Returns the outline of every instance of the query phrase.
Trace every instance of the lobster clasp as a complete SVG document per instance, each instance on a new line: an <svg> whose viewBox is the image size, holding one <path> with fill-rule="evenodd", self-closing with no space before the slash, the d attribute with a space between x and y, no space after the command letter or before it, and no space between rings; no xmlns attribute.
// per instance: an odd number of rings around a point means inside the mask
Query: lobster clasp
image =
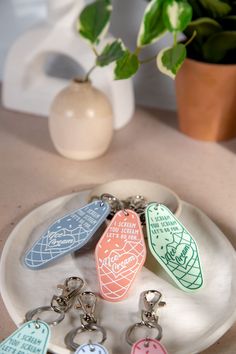
<svg viewBox="0 0 236 354"><path fill-rule="evenodd" d="M95 317L95 312L97 299L95 294L93 292L87 291L86 292L80 293L77 299L78 299L78 302L75 307L78 309L81 309L83 312L82 316L81 314L81 319L82 325L86 326L88 324L94 323L94 325L97 321Z"/></svg>
<svg viewBox="0 0 236 354"><path fill-rule="evenodd" d="M162 295L159 291L155 290L149 290L143 293L143 302L146 310L142 310L142 320L145 322L153 322L158 321L157 311L159 307L162 307L166 305L166 302L162 301L161 302Z"/></svg>
<svg viewBox="0 0 236 354"><path fill-rule="evenodd" d="M55 312L65 312L70 308L73 306L75 299L79 294L81 290L84 285L84 280L79 277L74 276L67 278L64 283L65 284L58 284L57 288L62 290L61 295L54 295L52 298L51 302L51 306Z"/></svg>

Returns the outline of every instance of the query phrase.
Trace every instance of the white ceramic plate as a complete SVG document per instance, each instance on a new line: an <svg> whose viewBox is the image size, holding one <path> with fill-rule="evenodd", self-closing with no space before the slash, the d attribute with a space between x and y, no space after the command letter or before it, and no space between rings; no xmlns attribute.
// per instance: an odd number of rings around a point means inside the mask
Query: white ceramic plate
<svg viewBox="0 0 236 354"><path fill-rule="evenodd" d="M165 205L178 217L181 212L181 203L179 198L175 192L164 186L156 183L144 180L130 179L125 179L121 180L116 180L106 183L99 185L92 189L91 193L89 195L89 199L95 196L100 196L105 193L109 193L122 200L127 198L129 196L137 196L137 195L145 197L148 202L154 201Z"/></svg>
<svg viewBox="0 0 236 354"><path fill-rule="evenodd" d="M109 349L111 354L122 354L130 352L130 347L125 341L125 332L128 326L140 320L138 306L140 293L145 290L156 289L162 292L167 305L160 312L160 323L163 328L163 337L162 341L170 354L183 354L198 353L212 344L230 328L236 317L236 282L234 274L236 262L235 252L228 240L210 219L199 210L184 202L180 202L182 206L180 219L193 234L199 246L204 274L205 287L201 290L194 294L189 294L177 289L168 276L157 266L158 276L145 267L131 290L129 298L119 303L110 303L99 299L97 315L99 316L99 322L107 329L108 337L105 346ZM2 296L7 309L14 322L18 325L22 322L27 311L36 307L49 304L52 296L56 290L56 285L63 282L67 276L82 276L87 282L87 289L98 292L98 287L93 252L76 255L68 255L46 269L32 271L22 266L21 259L27 249L45 228L55 217L85 204L92 192L86 191L53 200L39 207L26 216L15 228L10 235L2 253L0 283ZM67 354L71 352L64 345L65 334L74 327L79 325L79 315L74 309L66 317L65 321L52 329L52 337L49 349L57 354ZM154 185L163 191L162 186Z"/></svg>

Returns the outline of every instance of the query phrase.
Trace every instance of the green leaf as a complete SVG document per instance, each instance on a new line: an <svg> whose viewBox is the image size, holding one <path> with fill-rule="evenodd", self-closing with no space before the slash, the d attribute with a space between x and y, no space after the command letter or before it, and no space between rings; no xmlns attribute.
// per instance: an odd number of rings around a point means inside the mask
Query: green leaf
<svg viewBox="0 0 236 354"><path fill-rule="evenodd" d="M162 37L166 30L163 20L163 15L162 17L163 11L163 5L165 0L152 0L147 6L145 10L143 18L141 24L137 40L137 46L139 47L143 47L150 44L155 42L161 37Z"/></svg>
<svg viewBox="0 0 236 354"><path fill-rule="evenodd" d="M115 80L126 79L132 77L138 71L139 67L139 61L137 55L126 50L125 54L121 58L117 60L115 69L114 74L115 72Z"/></svg>
<svg viewBox="0 0 236 354"><path fill-rule="evenodd" d="M165 25L170 32L183 31L187 26L191 20L192 16L192 8L186 0L166 0L164 5L163 12L163 18Z"/></svg>
<svg viewBox="0 0 236 354"><path fill-rule="evenodd" d="M196 40L200 43L202 44L209 36L222 30L222 28L220 24L215 20L208 17L203 17L191 22L190 22L188 26L184 32L189 39L193 34L195 30L197 34L194 40Z"/></svg>
<svg viewBox="0 0 236 354"><path fill-rule="evenodd" d="M215 17L213 18L222 17L228 14L231 10L231 6L226 2L219 0L199 0L203 7L208 11L209 15Z"/></svg>
<svg viewBox="0 0 236 354"><path fill-rule="evenodd" d="M193 19L196 19L200 17L205 17L207 14L205 10L199 2L199 0L188 0L188 2L191 6L193 11Z"/></svg>
<svg viewBox="0 0 236 354"><path fill-rule="evenodd" d="M103 67L104 66L108 65L113 62L121 58L125 53L125 48L123 42L119 39L114 41L113 42L106 45L101 54L97 57L96 61L96 65Z"/></svg>
<svg viewBox="0 0 236 354"><path fill-rule="evenodd" d="M174 79L178 71L182 65L186 57L186 47L182 44L177 44L177 45L171 48L165 48L159 52L158 56L157 57L157 65L160 71L165 74L169 76L173 79Z"/></svg>
<svg viewBox="0 0 236 354"><path fill-rule="evenodd" d="M77 24L77 30L81 35L83 37L88 40L93 44L98 43L103 36L104 36L107 31L109 26L112 7L110 1L104 0L98 0L86 6L82 11L78 19Z"/></svg>
<svg viewBox="0 0 236 354"><path fill-rule="evenodd" d="M213 63L220 63L225 57L230 50L235 50L236 48L236 31L223 31L225 32L220 32L213 35L209 38L203 46L203 54L206 61Z"/></svg>

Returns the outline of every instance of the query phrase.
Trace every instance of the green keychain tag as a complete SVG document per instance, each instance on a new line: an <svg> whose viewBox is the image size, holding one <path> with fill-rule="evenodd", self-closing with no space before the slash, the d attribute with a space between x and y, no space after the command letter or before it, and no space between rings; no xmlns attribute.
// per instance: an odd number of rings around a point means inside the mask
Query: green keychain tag
<svg viewBox="0 0 236 354"><path fill-rule="evenodd" d="M40 354L46 354L50 337L50 329L48 325L44 322L40 320L33 320L25 323L7 338L0 344L0 354L31 354L35 353Z"/></svg>
<svg viewBox="0 0 236 354"><path fill-rule="evenodd" d="M187 230L176 218L167 207L161 204L151 203L146 209L145 214L149 247L153 255L173 279L181 289L190 292L201 288L203 284L203 279L197 245L193 237Z"/></svg>

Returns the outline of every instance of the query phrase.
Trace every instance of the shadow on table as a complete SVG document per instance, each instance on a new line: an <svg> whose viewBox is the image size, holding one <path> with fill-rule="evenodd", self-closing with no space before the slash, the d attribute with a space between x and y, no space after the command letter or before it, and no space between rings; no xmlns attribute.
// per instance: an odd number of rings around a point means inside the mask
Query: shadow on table
<svg viewBox="0 0 236 354"><path fill-rule="evenodd" d="M142 107L145 111L156 117L156 118L164 124L174 129L175 130L179 131L177 116L176 112L174 111L160 109L154 108L148 108Z"/></svg>
<svg viewBox="0 0 236 354"><path fill-rule="evenodd" d="M236 138L234 139L232 139L228 141L220 142L219 144L226 149L234 153L236 153Z"/></svg>
<svg viewBox="0 0 236 354"><path fill-rule="evenodd" d="M230 225L225 224L218 220L213 220L215 223L227 238L234 248L236 249L236 242L234 230L230 227Z"/></svg>
<svg viewBox="0 0 236 354"><path fill-rule="evenodd" d="M181 133L179 129L178 120L176 112L172 111L165 110L153 108L145 108L144 106L145 111L149 112L152 116L154 116L160 121L164 124L177 131ZM234 153L236 153L236 138L227 141L219 142L218 143L219 145L228 150ZM194 141L199 141L200 143L200 140L191 139Z"/></svg>
<svg viewBox="0 0 236 354"><path fill-rule="evenodd" d="M9 110L5 109L1 107L1 130L5 131L5 132L28 144L52 154L56 154L51 141L49 133L48 124L47 118L32 115L26 113L16 112Z"/></svg>

